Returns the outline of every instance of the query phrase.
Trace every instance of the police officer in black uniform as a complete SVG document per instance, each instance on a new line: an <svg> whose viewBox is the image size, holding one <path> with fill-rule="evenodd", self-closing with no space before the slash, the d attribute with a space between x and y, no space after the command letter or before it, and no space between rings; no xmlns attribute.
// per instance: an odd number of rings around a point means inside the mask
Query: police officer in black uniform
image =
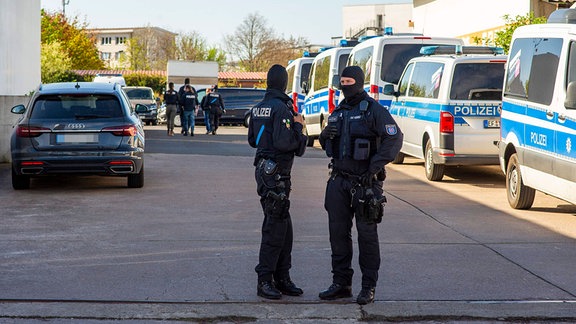
<svg viewBox="0 0 576 324"><path fill-rule="evenodd" d="M204 110L205 107L208 108L203 111L209 114L209 119L208 119L210 123L209 128L212 134L212 135L216 135L216 132L219 126L219 121L221 117L225 112L224 102L221 95L218 92L218 85L215 85L210 93L204 96L202 100L201 106Z"/></svg>
<svg viewBox="0 0 576 324"><path fill-rule="evenodd" d="M170 81L169 85L169 89L165 91L164 95L164 99L166 106L166 110L167 130L168 136L174 136L174 120L178 110L179 98L178 93L174 89L174 83Z"/></svg>
<svg viewBox="0 0 576 324"><path fill-rule="evenodd" d="M293 240L293 229L289 209L290 205L289 196L291 188L290 175L294 156L303 156L306 146L307 138L302 132L304 125L303 117L293 112L291 99L285 94L288 78L285 68L280 65L273 65L269 70L267 76L267 89L263 101L252 108L248 134L248 142L252 147L257 148L254 161L257 190L264 213L264 218L262 228L262 237L259 255L259 262L255 269L258 276L257 295L269 299L280 299L283 294L294 296L302 295L303 291L292 282L289 272L291 265L291 255Z"/></svg>
<svg viewBox="0 0 576 324"><path fill-rule="evenodd" d="M380 264L380 256L377 226L382 218L385 199L382 188L385 177L384 166L393 160L401 148L403 136L395 121L387 110L364 91L364 73L359 66L349 66L344 69L341 75L340 86L345 99L328 118L328 124L320 135L320 142L327 155L331 158L331 174L326 186L325 205L329 219L329 229L332 254L332 263L333 283L329 288L319 294L320 299L331 300L352 296L352 284L353 270L351 266L353 247L351 231L352 221L355 216L358 235L359 262L362 273L362 288L356 300L361 305L373 302Z"/></svg>

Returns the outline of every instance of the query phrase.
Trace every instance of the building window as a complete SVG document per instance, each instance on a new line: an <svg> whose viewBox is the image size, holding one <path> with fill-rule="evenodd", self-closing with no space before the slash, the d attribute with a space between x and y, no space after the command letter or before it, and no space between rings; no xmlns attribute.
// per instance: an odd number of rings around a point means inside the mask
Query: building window
<svg viewBox="0 0 576 324"><path fill-rule="evenodd" d="M116 52L115 55L115 59L118 60L119 60L125 56L125 55L124 51L118 51L120 52Z"/></svg>
<svg viewBox="0 0 576 324"><path fill-rule="evenodd" d="M101 44L103 45L112 44L112 37L102 37L101 40Z"/></svg>
<svg viewBox="0 0 576 324"><path fill-rule="evenodd" d="M111 53L109 52L102 52L101 55L101 59L104 60L110 60L111 56Z"/></svg>
<svg viewBox="0 0 576 324"><path fill-rule="evenodd" d="M126 41L126 37L116 37L116 42L117 46L119 44L125 44Z"/></svg>

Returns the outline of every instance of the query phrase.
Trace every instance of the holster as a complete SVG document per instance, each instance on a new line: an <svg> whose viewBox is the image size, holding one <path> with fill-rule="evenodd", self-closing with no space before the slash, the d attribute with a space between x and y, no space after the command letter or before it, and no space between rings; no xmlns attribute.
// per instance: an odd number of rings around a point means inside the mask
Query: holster
<svg viewBox="0 0 576 324"><path fill-rule="evenodd" d="M257 163L256 170L257 193L263 198L263 203L264 213L274 218L284 219L288 217L288 213L290 205L290 201L286 192L286 183L285 181L289 179L289 176L282 176L278 171L278 167L276 163L269 159L262 159Z"/></svg>
<svg viewBox="0 0 576 324"><path fill-rule="evenodd" d="M382 222L384 206L387 201L384 195L377 196L371 188L364 188L359 186L353 191L352 204L358 221L370 224L374 223L378 223Z"/></svg>

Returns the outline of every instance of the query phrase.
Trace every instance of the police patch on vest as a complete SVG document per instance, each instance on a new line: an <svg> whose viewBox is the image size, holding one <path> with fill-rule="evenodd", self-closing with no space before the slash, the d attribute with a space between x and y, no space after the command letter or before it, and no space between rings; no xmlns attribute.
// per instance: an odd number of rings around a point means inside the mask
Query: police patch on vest
<svg viewBox="0 0 576 324"><path fill-rule="evenodd" d="M397 133L397 128L395 124L387 124L386 126L385 124L386 133L389 135L396 135Z"/></svg>
<svg viewBox="0 0 576 324"><path fill-rule="evenodd" d="M288 129L292 128L291 127L290 120L288 119L283 119L283 123L285 124Z"/></svg>

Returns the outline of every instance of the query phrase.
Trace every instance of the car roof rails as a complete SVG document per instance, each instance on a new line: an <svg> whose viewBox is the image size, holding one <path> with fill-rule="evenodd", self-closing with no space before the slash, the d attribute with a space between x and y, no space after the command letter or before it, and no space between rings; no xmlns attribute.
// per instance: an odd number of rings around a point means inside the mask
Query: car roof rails
<svg viewBox="0 0 576 324"><path fill-rule="evenodd" d="M441 46L423 46L420 51L420 54L425 55L439 55L446 54L450 55L452 54L457 55L476 54L499 55L504 54L504 50L500 47L484 46L472 46L450 45L445 45Z"/></svg>
<svg viewBox="0 0 576 324"><path fill-rule="evenodd" d="M547 23L573 24L576 24L576 9L558 9L551 13L549 17L548 18Z"/></svg>

